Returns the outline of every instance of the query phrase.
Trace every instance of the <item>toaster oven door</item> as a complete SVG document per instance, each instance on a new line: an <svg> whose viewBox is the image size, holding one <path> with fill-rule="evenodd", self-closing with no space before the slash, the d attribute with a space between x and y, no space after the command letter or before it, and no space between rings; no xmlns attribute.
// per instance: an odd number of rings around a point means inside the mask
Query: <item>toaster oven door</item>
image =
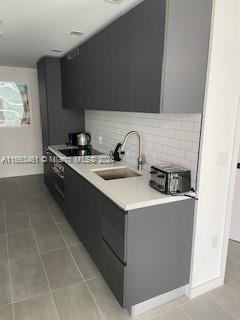
<svg viewBox="0 0 240 320"><path fill-rule="evenodd" d="M175 174L173 173L169 175L169 179L168 188L169 193L174 194L178 193L179 191L179 174L175 173Z"/></svg>
<svg viewBox="0 0 240 320"><path fill-rule="evenodd" d="M151 175L151 183L154 187L155 188L161 192L167 193L167 177L166 173L159 171L155 170L157 171L153 171Z"/></svg>

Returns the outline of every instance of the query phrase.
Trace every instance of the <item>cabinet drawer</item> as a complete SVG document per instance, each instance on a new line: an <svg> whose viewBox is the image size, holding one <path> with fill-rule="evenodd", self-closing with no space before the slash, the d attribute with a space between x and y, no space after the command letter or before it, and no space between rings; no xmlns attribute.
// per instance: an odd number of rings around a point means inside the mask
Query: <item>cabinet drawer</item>
<svg viewBox="0 0 240 320"><path fill-rule="evenodd" d="M102 260L101 271L104 278L110 288L121 306L123 307L124 299L124 271L125 267L123 263L117 258L104 240L102 242Z"/></svg>
<svg viewBox="0 0 240 320"><path fill-rule="evenodd" d="M126 253L125 244L126 232L127 214L111 203L109 202L104 211L102 217L102 235L103 237L118 257L124 262L126 262Z"/></svg>

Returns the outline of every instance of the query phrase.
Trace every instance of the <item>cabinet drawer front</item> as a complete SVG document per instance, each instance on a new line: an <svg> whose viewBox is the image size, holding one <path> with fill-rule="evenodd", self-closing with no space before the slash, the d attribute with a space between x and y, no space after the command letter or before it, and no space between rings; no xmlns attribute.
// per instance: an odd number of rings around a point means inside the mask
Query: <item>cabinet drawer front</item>
<svg viewBox="0 0 240 320"><path fill-rule="evenodd" d="M110 223L112 222L108 220L104 217L103 216L102 223L102 229L103 237L117 256L118 256L121 261L126 262L125 242L125 238L123 233L118 232L113 224Z"/></svg>
<svg viewBox="0 0 240 320"><path fill-rule="evenodd" d="M110 288L121 306L123 307L124 301L124 271L125 267L115 255L105 242L103 239L102 244L102 262L101 271L104 278Z"/></svg>
<svg viewBox="0 0 240 320"><path fill-rule="evenodd" d="M103 212L102 221L102 233L103 237L118 257L124 262L126 262L125 242L126 234L127 214L116 206L110 202L107 202Z"/></svg>

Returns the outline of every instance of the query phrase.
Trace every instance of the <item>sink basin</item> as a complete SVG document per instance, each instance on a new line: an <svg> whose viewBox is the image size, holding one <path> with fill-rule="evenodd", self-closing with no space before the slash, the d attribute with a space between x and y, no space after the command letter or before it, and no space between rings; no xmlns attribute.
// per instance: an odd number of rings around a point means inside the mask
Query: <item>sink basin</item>
<svg viewBox="0 0 240 320"><path fill-rule="evenodd" d="M127 178L136 177L140 176L142 175L126 167L121 167L123 168L114 168L102 170L93 170L95 174L96 174L101 177L105 180L111 180Z"/></svg>

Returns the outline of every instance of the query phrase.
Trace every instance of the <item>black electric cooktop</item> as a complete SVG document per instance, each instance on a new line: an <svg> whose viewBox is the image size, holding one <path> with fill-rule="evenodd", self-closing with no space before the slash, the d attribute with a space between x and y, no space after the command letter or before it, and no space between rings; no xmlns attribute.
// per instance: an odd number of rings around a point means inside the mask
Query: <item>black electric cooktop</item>
<svg viewBox="0 0 240 320"><path fill-rule="evenodd" d="M64 155L68 157L85 156L97 155L101 155L102 153L90 147L86 147L88 148L71 148L60 150L59 151L64 154Z"/></svg>

